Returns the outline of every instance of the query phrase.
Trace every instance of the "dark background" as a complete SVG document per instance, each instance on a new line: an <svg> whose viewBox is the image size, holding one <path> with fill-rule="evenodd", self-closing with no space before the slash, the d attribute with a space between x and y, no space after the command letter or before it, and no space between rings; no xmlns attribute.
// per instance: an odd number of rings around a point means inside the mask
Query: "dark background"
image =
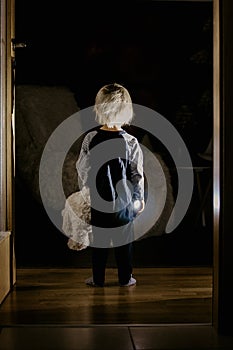
<svg viewBox="0 0 233 350"><path fill-rule="evenodd" d="M143 1L110 3L82 3L68 0L67 2L16 0L16 42L26 42L26 48L16 50L16 85L65 86L72 90L80 109L93 105L96 93L103 84L116 81L127 87L130 92L133 102L152 108L167 118L181 134L189 150L194 165L213 165L199 157L197 153L205 151L212 136L212 2L156 1ZM78 253L69 250L66 245L67 238L56 230L44 211L43 206L36 199L32 190L26 185L22 170L24 165L16 156L16 183L15 204L16 220L16 256L18 266L90 266L90 249ZM200 220L195 224L200 205L196 181L192 201L186 217L172 234L153 237L134 243L134 266L212 265L212 212L211 191L207 199L207 225L203 227ZM203 178L203 190L212 176L211 170ZM115 264L110 256L109 264ZM169 160L168 155L164 154L164 159ZM16 148L17 146L17 132L16 128Z"/></svg>

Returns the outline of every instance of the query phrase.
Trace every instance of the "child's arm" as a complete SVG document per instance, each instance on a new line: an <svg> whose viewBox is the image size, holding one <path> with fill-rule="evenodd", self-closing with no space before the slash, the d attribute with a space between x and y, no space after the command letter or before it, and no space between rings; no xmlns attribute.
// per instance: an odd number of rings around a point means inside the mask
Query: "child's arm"
<svg viewBox="0 0 233 350"><path fill-rule="evenodd" d="M139 215L145 208L144 193L144 183L143 162L143 153L141 148L136 138L132 149L131 158L131 179L133 186L134 191L133 194L133 198L135 210Z"/></svg>
<svg viewBox="0 0 233 350"><path fill-rule="evenodd" d="M76 163L76 167L79 179L79 187L82 188L85 184L86 186L88 176L88 172L90 168L89 159L89 135L86 135L83 141L78 159Z"/></svg>

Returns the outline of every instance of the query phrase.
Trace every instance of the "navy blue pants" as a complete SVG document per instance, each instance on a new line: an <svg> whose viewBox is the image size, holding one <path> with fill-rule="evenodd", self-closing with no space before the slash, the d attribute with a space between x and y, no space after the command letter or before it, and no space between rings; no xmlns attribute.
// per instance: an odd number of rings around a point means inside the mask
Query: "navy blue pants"
<svg viewBox="0 0 233 350"><path fill-rule="evenodd" d="M105 281L105 271L109 250L110 249L114 249L114 251L118 272L118 280L120 284L126 284L129 282L132 272L132 243L113 248L96 248L92 247L92 265L93 279L95 284L99 286L103 286Z"/></svg>

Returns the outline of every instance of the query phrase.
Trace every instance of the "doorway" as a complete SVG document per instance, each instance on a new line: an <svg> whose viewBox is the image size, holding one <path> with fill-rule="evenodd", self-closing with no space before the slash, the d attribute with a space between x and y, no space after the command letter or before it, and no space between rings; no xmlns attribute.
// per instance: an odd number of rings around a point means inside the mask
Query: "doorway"
<svg viewBox="0 0 233 350"><path fill-rule="evenodd" d="M47 125L42 124L45 111L43 116L35 112L33 103L40 97L42 102L55 96L59 100L66 95L69 105L63 105L65 117L74 112L77 104L77 109L92 105L96 90L107 80L116 80L126 84L132 92L135 103L142 104L156 110L167 118L175 126L182 136L190 152L194 166L195 179L193 197L188 212L178 229L170 234L153 237L135 243L135 268L197 268L212 269L212 239L213 235L212 222L212 164L211 159L206 159L211 138L213 129L212 120L212 2L140 2L131 23L131 8L126 9L122 16L122 10L116 11L114 19L115 28L110 20L107 25L101 26L105 19L101 17L102 12L99 6L90 12L88 8L71 13L69 9L60 9L56 3L56 16L51 25L54 8L49 9L48 4L42 1L39 8L28 0L17 6L16 29L19 41L26 41L26 48L17 51L16 94L16 102L22 118L16 121L18 138L16 176L16 233L16 248L18 268L77 268L90 267L90 256L88 251L78 255L66 250L66 238L54 229L39 202L34 169L38 169L38 162L44 139L60 121L53 120ZM21 207L38 223L33 229L37 250L31 247L32 229L26 226ZM157 150L162 153L168 169L172 161L161 145L156 144ZM171 182L176 196L176 176L171 171ZM83 31L90 26L92 35L83 37ZM89 20L77 23L77 15ZM195 217L195 224L190 229L190 220ZM111 256L109 262L110 268L115 266ZM35 30L38 26L42 29L37 35ZM38 23L44 18L42 28ZM177 23L178 14L182 20ZM188 30L190 41L186 40ZM119 36L119 16L121 24ZM70 20L64 22L64 17Z"/></svg>

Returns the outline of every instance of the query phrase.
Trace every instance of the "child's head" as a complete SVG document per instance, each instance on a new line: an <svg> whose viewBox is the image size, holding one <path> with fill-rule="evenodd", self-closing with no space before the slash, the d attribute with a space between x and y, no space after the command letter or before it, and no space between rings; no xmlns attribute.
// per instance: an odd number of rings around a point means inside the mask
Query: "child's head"
<svg viewBox="0 0 233 350"><path fill-rule="evenodd" d="M116 83L112 83L114 84L109 84L102 87L98 92L95 99L95 103L94 110L96 113L96 120L99 124L103 125L107 125L108 127L121 126L125 124L129 124L133 117L133 108L131 98L129 93L127 89Z"/></svg>

